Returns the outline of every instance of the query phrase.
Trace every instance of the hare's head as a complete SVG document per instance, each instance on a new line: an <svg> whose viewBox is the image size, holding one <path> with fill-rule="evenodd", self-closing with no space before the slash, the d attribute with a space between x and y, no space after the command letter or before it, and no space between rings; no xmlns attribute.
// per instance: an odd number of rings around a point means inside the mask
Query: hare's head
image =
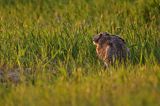
<svg viewBox="0 0 160 106"><path fill-rule="evenodd" d="M103 46L101 45L108 43L106 44L111 45L111 41L110 43L111 38L109 33L105 32L102 32L98 34L93 37L93 44L97 46Z"/></svg>

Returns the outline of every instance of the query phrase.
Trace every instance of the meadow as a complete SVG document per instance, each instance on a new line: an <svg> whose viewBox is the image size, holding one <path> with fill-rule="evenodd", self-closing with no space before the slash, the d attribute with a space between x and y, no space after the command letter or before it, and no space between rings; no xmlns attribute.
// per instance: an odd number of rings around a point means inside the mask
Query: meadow
<svg viewBox="0 0 160 106"><path fill-rule="evenodd" d="M49 105L56 106L160 106L160 0L0 0L0 70L3 74L0 73L0 106L45 106ZM96 55L95 47L92 42L92 38L96 33L106 31L112 34L117 34L126 40L127 45L130 49L131 54L126 67L122 65L116 68L112 67L108 70L104 70L103 63ZM7 78L7 72L14 72L18 72L19 82L16 84Z"/></svg>

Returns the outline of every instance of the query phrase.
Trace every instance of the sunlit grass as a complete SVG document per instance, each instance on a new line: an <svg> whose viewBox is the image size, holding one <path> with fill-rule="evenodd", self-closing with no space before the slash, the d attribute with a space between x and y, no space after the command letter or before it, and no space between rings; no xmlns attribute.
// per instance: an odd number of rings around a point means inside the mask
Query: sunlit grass
<svg viewBox="0 0 160 106"><path fill-rule="evenodd" d="M7 105L64 105L105 105L109 106L118 105L125 106L160 105L159 98L160 100L160 65L159 67L160 59L160 10L160 2L157 0L138 0L134 1L130 0L121 0L117 1L109 0L58 0L0 0L0 68L5 74L4 78L7 79L7 73L16 69L18 70L20 77L20 82L16 84L8 80L4 81L0 84L0 105ZM127 66L114 67L104 71L103 64L96 55L95 48L92 42L93 35L102 31L106 31L112 34L117 34L126 40L127 45L130 49L131 53L130 59L127 64ZM26 72L27 68L30 70Z"/></svg>

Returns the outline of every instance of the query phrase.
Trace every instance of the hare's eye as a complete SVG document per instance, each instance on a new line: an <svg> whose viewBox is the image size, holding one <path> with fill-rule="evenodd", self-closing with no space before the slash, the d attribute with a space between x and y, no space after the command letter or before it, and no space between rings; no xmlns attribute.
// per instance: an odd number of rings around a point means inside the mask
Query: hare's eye
<svg viewBox="0 0 160 106"><path fill-rule="evenodd" d="M99 38L101 38L103 34L101 33L99 36Z"/></svg>

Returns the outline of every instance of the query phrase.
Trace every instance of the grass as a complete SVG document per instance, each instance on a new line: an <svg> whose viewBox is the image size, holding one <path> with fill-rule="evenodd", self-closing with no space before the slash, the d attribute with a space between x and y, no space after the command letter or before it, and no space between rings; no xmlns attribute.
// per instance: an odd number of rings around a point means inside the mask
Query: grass
<svg viewBox="0 0 160 106"><path fill-rule="evenodd" d="M121 0L117 1L109 0L53 0L0 0L0 68L5 74L18 68L20 75L20 83L16 85L10 81L4 82L0 84L0 105L4 105L8 106L15 105L74 105L87 105L126 106L160 106L160 65L160 20L160 0ZM119 35L126 40L127 44L131 52L130 62L129 60L127 67L121 66L118 68L111 68L107 71L103 69L103 63L96 57L95 47L92 43L92 38L95 33L105 31ZM30 68L30 72L26 74L26 68Z"/></svg>

